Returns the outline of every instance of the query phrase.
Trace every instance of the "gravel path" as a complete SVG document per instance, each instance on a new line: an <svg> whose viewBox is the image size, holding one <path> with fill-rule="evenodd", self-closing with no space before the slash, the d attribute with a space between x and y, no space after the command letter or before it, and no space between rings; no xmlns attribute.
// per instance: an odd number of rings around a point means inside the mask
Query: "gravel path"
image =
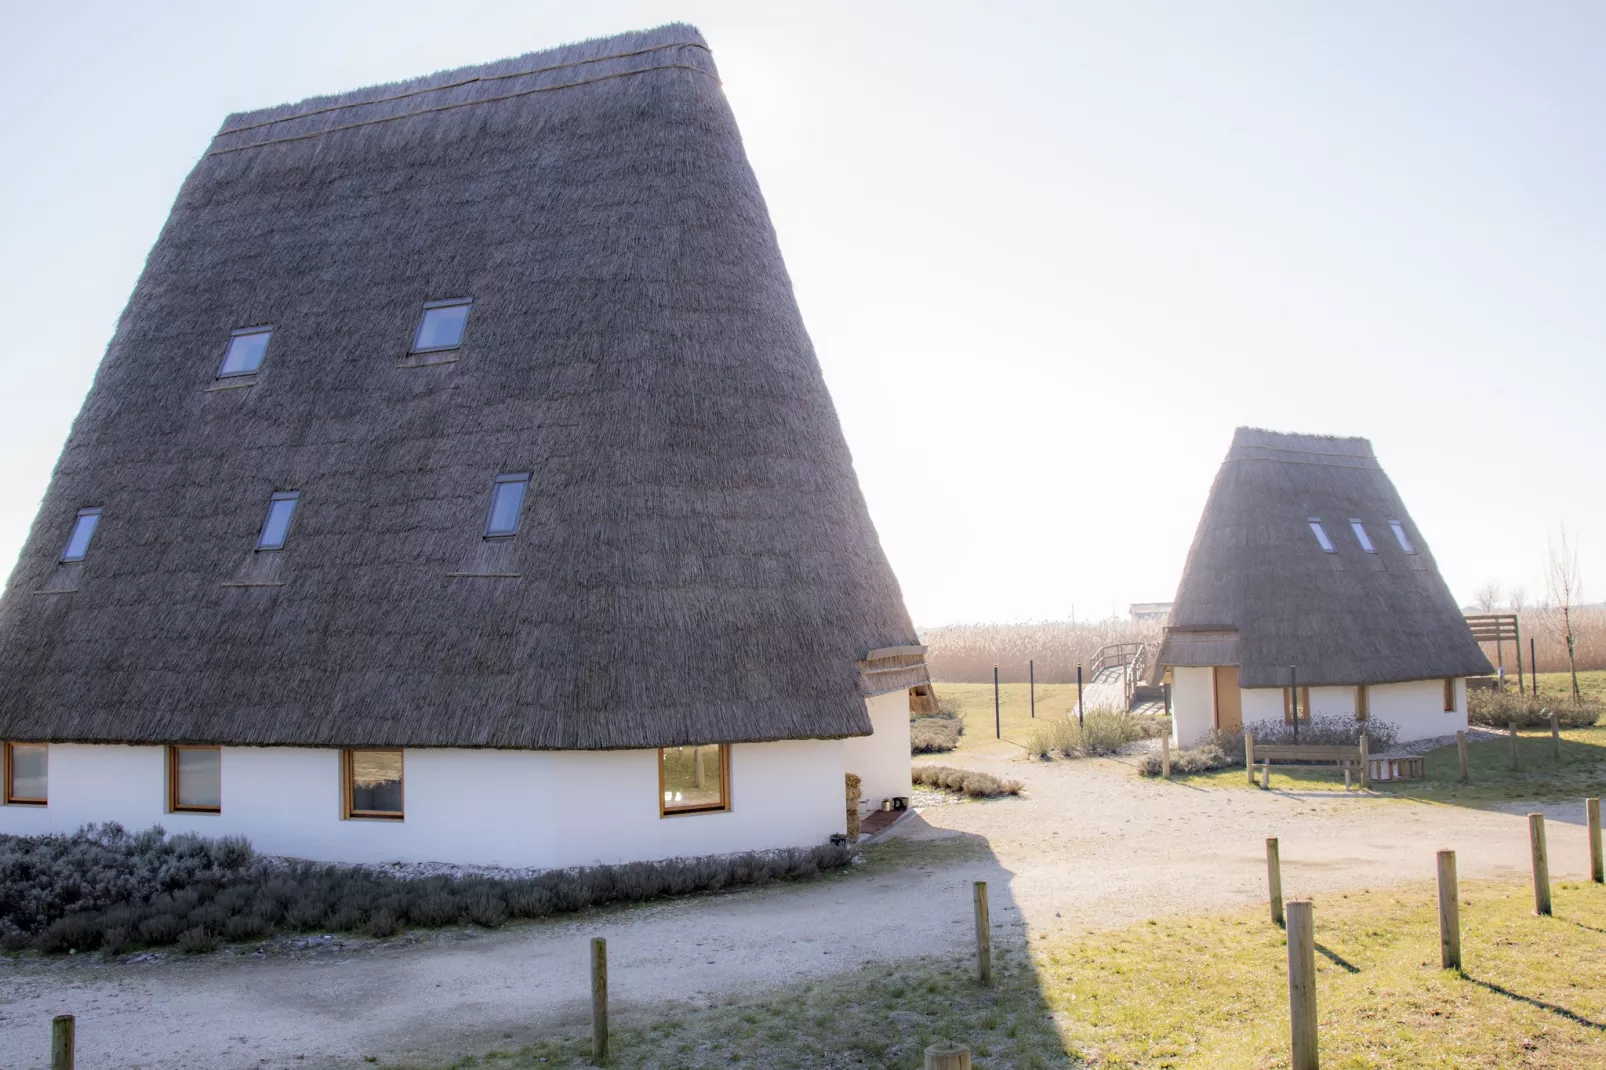
<svg viewBox="0 0 1606 1070"><path fill-rule="evenodd" d="M526 1042L555 1028L583 1031L587 1013L586 943L595 934L608 937L615 1018L623 1020L799 979L932 952L960 952L970 938L970 881L989 880L997 943L1020 942L1029 933L1119 925L1156 916L1236 907L1262 899L1264 836L1279 835L1287 896L1432 878L1435 848L1455 847L1462 877L1523 877L1527 861L1526 805L1487 810L1327 792L1303 794L1206 789L1137 778L1129 758L1046 764L1022 761L1000 752L966 755L960 764L1027 781L1025 798L927 807L893 828L876 850L905 860L897 867L881 861L807 885L770 888L614 911L485 933L428 934L409 942L318 942L299 951L146 957L144 961L104 963L92 958L0 960L0 1065L46 1067L50 1016L78 1014L80 1066L208 1069L341 1066L371 1055L387 1057L478 1051ZM1548 808L1554 878L1584 877L1587 863L1579 803Z"/></svg>

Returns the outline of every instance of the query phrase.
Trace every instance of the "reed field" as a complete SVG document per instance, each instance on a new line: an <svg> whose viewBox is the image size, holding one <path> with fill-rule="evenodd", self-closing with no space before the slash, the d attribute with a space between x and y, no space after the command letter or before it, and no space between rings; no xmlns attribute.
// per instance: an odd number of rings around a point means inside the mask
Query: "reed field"
<svg viewBox="0 0 1606 1070"><path fill-rule="evenodd" d="M927 660L934 682L991 683L993 670L996 665L1002 682L1025 683L1028 679L1028 663L1034 661L1038 684L1075 684L1077 665L1083 665L1089 675L1097 649L1111 643L1146 642L1155 650L1163 630L1163 621L1109 621L1086 623L1055 622L973 625L949 625L923 630L922 641L929 648Z"/></svg>
<svg viewBox="0 0 1606 1070"><path fill-rule="evenodd" d="M1529 641L1531 637L1540 673L1566 673L1569 668L1566 647L1560 631L1561 615L1558 610L1540 610L1519 613L1519 624L1522 640L1522 660L1525 671L1529 670ZM1592 607L1572 610L1573 631L1576 637L1575 651L1578 671L1606 670L1606 608ZM1504 643L1498 652L1494 643L1483 643L1482 647L1492 663L1502 660L1509 676L1515 676L1516 660L1512 644Z"/></svg>

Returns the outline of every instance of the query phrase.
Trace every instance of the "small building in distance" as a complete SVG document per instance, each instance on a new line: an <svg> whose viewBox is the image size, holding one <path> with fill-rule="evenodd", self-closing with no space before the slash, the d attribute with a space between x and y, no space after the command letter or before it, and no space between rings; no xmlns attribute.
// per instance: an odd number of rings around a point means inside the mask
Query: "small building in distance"
<svg viewBox="0 0 1606 1070"><path fill-rule="evenodd" d="M1401 742L1448 735L1467 727L1465 678L1492 671L1433 561L1431 552L1366 440L1239 428L1210 491L1150 678L1170 678L1174 743L1193 746L1216 732L1237 733L1258 722L1292 723L1296 697L1300 722L1316 717L1387 721L1398 727Z"/></svg>
<svg viewBox="0 0 1606 1070"><path fill-rule="evenodd" d="M1129 608L1129 616L1132 621L1163 620L1169 615L1173 603L1168 602L1144 602L1142 603L1130 603Z"/></svg>
<svg viewBox="0 0 1606 1070"><path fill-rule="evenodd" d="M65 832L92 821L207 835L244 834L264 853L343 862L428 861L552 868L816 844L846 831L845 774L857 774L870 803L910 793L909 689L929 683L919 642L872 524L764 202L707 45L695 28L673 25L228 117L181 189L103 359L0 604L1 833Z"/></svg>

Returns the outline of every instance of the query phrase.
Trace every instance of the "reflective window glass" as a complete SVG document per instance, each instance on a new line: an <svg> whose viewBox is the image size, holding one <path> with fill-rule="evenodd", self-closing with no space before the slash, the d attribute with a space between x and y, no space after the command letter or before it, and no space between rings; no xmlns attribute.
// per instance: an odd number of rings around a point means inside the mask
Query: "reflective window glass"
<svg viewBox="0 0 1606 1070"><path fill-rule="evenodd" d="M1309 525L1324 552L1331 553L1337 553L1335 548L1318 518L1309 518Z"/></svg>
<svg viewBox="0 0 1606 1070"><path fill-rule="evenodd" d="M416 333L412 351L416 353L456 348L461 345L471 304L467 301L453 303L429 305L424 308Z"/></svg>
<svg viewBox="0 0 1606 1070"><path fill-rule="evenodd" d="M61 560L67 562L83 560L86 556L101 513L99 508L81 510L77 515Z"/></svg>
<svg viewBox="0 0 1606 1070"><path fill-rule="evenodd" d="M299 492L280 492L272 496L266 518L260 534L257 549L262 550L273 550L282 549L285 544L288 530L299 496Z"/></svg>
<svg viewBox="0 0 1606 1070"><path fill-rule="evenodd" d="M1373 554L1377 552L1361 520L1352 518L1349 522L1353 532L1364 551L1369 554Z"/></svg>
<svg viewBox="0 0 1606 1070"><path fill-rule="evenodd" d="M724 810L729 808L728 787L726 783L726 746L719 744L665 748L660 751L661 769L661 810L666 813Z"/></svg>
<svg viewBox="0 0 1606 1070"><path fill-rule="evenodd" d="M215 811L221 809L221 749L216 747L174 747L173 752L173 809Z"/></svg>
<svg viewBox="0 0 1606 1070"><path fill-rule="evenodd" d="M522 505L530 477L526 475L505 475L498 477L493 490L493 497L487 519L485 533L487 537L512 535L517 533Z"/></svg>
<svg viewBox="0 0 1606 1070"><path fill-rule="evenodd" d="M44 804L48 798L48 747L44 744L17 744L8 744L6 756L8 780L6 787L6 802Z"/></svg>
<svg viewBox="0 0 1606 1070"><path fill-rule="evenodd" d="M350 750L345 752L349 793L347 808L350 816L402 817L403 811L403 753L399 750Z"/></svg>
<svg viewBox="0 0 1606 1070"><path fill-rule="evenodd" d="M261 367L271 335L272 328L252 328L233 333L217 375L220 378L254 373Z"/></svg>
<svg viewBox="0 0 1606 1070"><path fill-rule="evenodd" d="M1416 554L1414 546L1408 536L1401 521L1393 520L1389 523L1399 545L1406 554Z"/></svg>

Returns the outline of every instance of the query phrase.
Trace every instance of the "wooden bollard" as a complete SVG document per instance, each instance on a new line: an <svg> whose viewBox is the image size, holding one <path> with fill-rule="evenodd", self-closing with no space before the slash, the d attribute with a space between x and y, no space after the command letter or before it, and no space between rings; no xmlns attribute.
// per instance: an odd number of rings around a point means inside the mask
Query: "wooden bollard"
<svg viewBox="0 0 1606 1070"><path fill-rule="evenodd" d="M939 1042L926 1048L924 1054L924 1070L972 1070L971 1052L968 1047L947 1042Z"/></svg>
<svg viewBox="0 0 1606 1070"><path fill-rule="evenodd" d="M600 1064L608 1057L608 989L606 943L605 938L597 937L591 941L591 983L593 1026L593 1061Z"/></svg>
<svg viewBox="0 0 1606 1070"><path fill-rule="evenodd" d="M1162 778L1169 779L1171 771L1170 745L1168 736L1161 736L1161 750Z"/></svg>
<svg viewBox="0 0 1606 1070"><path fill-rule="evenodd" d="M1437 855L1438 902L1441 945L1441 966L1445 969L1460 969L1462 965L1459 922L1458 884L1455 852L1451 850L1439 850Z"/></svg>
<svg viewBox="0 0 1606 1070"><path fill-rule="evenodd" d="M1602 830L1599 798L1587 798L1586 803L1586 820L1588 832L1591 876L1592 881L1596 883L1606 883L1606 871L1603 867Z"/></svg>
<svg viewBox="0 0 1606 1070"><path fill-rule="evenodd" d="M1464 783L1469 782L1469 766L1467 744L1465 731L1456 732L1459 765L1460 771L1460 780Z"/></svg>
<svg viewBox="0 0 1606 1070"><path fill-rule="evenodd" d="M976 881L974 885L974 907L976 935L978 982L984 985L991 983L990 929L986 881Z"/></svg>
<svg viewBox="0 0 1606 1070"><path fill-rule="evenodd" d="M1287 944L1292 1070L1319 1070L1317 1004L1316 995L1313 909L1310 900L1296 900L1287 904Z"/></svg>
<svg viewBox="0 0 1606 1070"><path fill-rule="evenodd" d="M1267 880L1271 914L1274 924L1281 926L1285 924L1283 896L1280 875L1280 855L1278 837L1268 837L1265 842L1266 850Z"/></svg>
<svg viewBox="0 0 1606 1070"><path fill-rule="evenodd" d="M51 1070L74 1070L75 1062L75 1018L71 1015L61 1015L53 1018L52 1029Z"/></svg>
<svg viewBox="0 0 1606 1070"><path fill-rule="evenodd" d="M1255 787L1254 753L1254 741L1252 735L1246 730L1244 734L1245 752L1245 759L1249 785Z"/></svg>
<svg viewBox="0 0 1606 1070"><path fill-rule="evenodd" d="M1270 764L1268 760L1261 764L1261 785L1262 790L1269 790Z"/></svg>
<svg viewBox="0 0 1606 1070"><path fill-rule="evenodd" d="M1558 764L1562 758L1561 743L1559 732L1559 714L1555 711L1551 711L1549 717L1554 759Z"/></svg>
<svg viewBox="0 0 1606 1070"><path fill-rule="evenodd" d="M1551 889L1549 880L1544 815L1536 812L1529 815L1531 849L1535 904L1535 914L1543 916L1552 915Z"/></svg>
<svg viewBox="0 0 1606 1070"><path fill-rule="evenodd" d="M1509 766L1510 771L1518 771L1520 767L1519 745L1516 721L1511 721L1508 726L1509 742L1510 747Z"/></svg>

